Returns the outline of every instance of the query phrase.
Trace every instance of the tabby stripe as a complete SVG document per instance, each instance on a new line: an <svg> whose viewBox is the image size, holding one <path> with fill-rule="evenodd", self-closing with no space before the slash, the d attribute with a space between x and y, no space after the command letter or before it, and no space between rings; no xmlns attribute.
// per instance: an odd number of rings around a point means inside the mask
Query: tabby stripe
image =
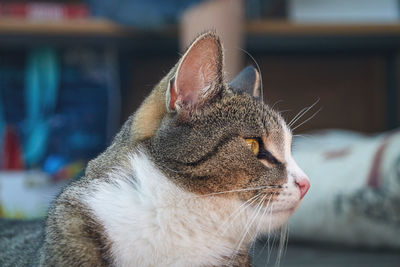
<svg viewBox="0 0 400 267"><path fill-rule="evenodd" d="M193 167L198 165L208 160L218 152L219 148L230 142L234 137L226 137L222 139L221 139L213 149L204 155L204 156L197 160L192 162L184 162L176 160L170 160L170 162L187 166L191 166Z"/></svg>

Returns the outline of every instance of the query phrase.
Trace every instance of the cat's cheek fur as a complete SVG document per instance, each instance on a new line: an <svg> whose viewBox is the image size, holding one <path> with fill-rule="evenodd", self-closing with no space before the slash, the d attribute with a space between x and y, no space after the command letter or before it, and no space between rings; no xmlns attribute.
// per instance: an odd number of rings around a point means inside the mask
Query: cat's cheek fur
<svg viewBox="0 0 400 267"><path fill-rule="evenodd" d="M111 242L111 256L116 266L219 266L239 251L245 250L247 245L254 240L254 236L275 229L285 222L290 214L282 212L271 213L249 208L235 214L242 207L243 202L231 198L215 197L203 197L181 190L159 171L143 152L131 155L130 162L130 168L117 170L109 175L111 179L107 182L100 179L92 183L89 193L85 196L84 203L92 210L100 224L104 227L106 236Z"/></svg>

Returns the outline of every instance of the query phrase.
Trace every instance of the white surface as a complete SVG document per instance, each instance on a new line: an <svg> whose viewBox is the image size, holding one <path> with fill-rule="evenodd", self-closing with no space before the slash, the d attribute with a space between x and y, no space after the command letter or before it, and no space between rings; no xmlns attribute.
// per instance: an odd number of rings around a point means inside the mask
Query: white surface
<svg viewBox="0 0 400 267"><path fill-rule="evenodd" d="M290 0L288 9L290 21L299 22L316 22L327 23L331 22L340 23L362 22L371 23L397 22L399 19L399 5L397 0Z"/></svg>
<svg viewBox="0 0 400 267"><path fill-rule="evenodd" d="M9 172L0 172L0 204L6 218L37 218L45 215L49 205L60 190L62 184L56 184L50 183L50 179L46 174L39 172L7 171Z"/></svg>
<svg viewBox="0 0 400 267"><path fill-rule="evenodd" d="M323 135L296 139L294 157L309 176L311 182L311 186L299 208L290 220L290 229L291 237L298 240L329 241L354 245L394 247L400 248L400 228L392 220L400 216L400 209L387 206L400 197L400 168L397 164L400 159L400 134L393 135L384 151L379 175L380 183L377 188L370 187L367 183L375 156L385 138L385 135L369 137L343 131L331 131ZM389 217L374 215L375 209L387 211ZM351 202L362 193L364 197L356 203ZM327 155L336 151L338 156L328 159ZM366 211L360 212L364 207L368 207ZM343 152L341 157L339 151Z"/></svg>

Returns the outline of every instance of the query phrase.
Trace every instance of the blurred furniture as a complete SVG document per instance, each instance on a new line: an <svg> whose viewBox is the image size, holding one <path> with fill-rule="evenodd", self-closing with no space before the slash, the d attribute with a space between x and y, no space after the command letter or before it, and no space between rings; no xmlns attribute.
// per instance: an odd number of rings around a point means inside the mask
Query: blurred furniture
<svg viewBox="0 0 400 267"><path fill-rule="evenodd" d="M322 112L298 130L302 131L319 128L343 128L368 132L373 132L391 129L399 125L399 104L397 56L400 45L400 24L368 24L334 25L295 24L284 21L250 21L246 27L246 48L260 64L263 73L265 94L268 102L272 104L279 100L286 101L276 106L294 109L284 115L289 118L293 117L300 109L320 98L319 107L323 107ZM158 32L142 32L103 20L86 20L70 22L39 22L31 23L21 20L0 19L0 46L28 46L51 44L56 46L79 45L114 48L118 52L120 84L123 102L122 109L122 121L134 111L151 89L176 61L179 55L177 30L173 28Z"/></svg>
<svg viewBox="0 0 400 267"><path fill-rule="evenodd" d="M369 97L385 97L381 106L385 109L377 112L385 117L386 121L382 126L378 125L369 130L375 130L392 129L399 125L399 111L397 107L399 102L397 57L400 47L400 24L362 24L338 25L326 24L321 25L311 24L295 24L283 21L259 21L248 23L247 28L247 47L253 54L284 55L294 57L305 56L315 56L328 61L334 61L341 56L350 57L357 56L361 61L369 56L373 56L382 60L383 65L378 67L383 73L384 77L378 89L381 93L372 92ZM367 88L363 88L360 93L359 98L354 98L353 101L363 101L363 95L368 94ZM374 124L374 114L370 114L369 123ZM342 106L347 102L344 98L342 102L338 100L337 104ZM371 103L366 103L365 108L374 109ZM326 106L333 103L328 103L321 99L321 105ZM337 79L345 79L349 77L337 77ZM356 130L368 130L362 129L352 128ZM291 73L287 73L288 79ZM359 106L355 102L353 106ZM352 91L349 91L349 98ZM317 81L319 77L314 77Z"/></svg>
<svg viewBox="0 0 400 267"><path fill-rule="evenodd" d="M110 142L119 127L120 113L120 95L117 47L101 41L93 37L118 35L112 25L98 21L83 20L53 21L34 21L0 18L0 176L0 216L29 218L43 216L51 199L58 193L64 180L79 176L87 161L100 153ZM15 164L18 158L22 163Z"/></svg>

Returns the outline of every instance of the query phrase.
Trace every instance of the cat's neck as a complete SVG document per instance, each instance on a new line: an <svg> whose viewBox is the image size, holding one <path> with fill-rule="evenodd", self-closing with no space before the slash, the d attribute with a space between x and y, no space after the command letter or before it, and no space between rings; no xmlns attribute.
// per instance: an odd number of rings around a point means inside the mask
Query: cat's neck
<svg viewBox="0 0 400 267"><path fill-rule="evenodd" d="M159 125L166 113L166 102L165 95L167 86L176 67L174 67L166 77L165 77L158 83L150 94L143 102L137 111L129 117L122 127L121 131L115 136L111 145L101 154L96 158L91 160L87 166L85 176L92 179L103 177L115 166L115 162L124 161L127 154L136 147L137 143L153 136Z"/></svg>
<svg viewBox="0 0 400 267"><path fill-rule="evenodd" d="M85 200L105 229L107 237L111 243L111 252L117 264L124 266L131 262L142 263L138 266L156 266L162 263L169 263L174 266L188 266L195 263L201 266L218 266L223 261L228 260L239 251L245 249L248 244L254 238L255 232L254 226L245 234L242 229L246 229L247 219L250 215L245 210L240 211L240 204L235 201L216 201L216 196L201 197L182 190L166 178L143 153L136 153L129 159L129 165L115 172L110 174L111 183L98 180Z"/></svg>

